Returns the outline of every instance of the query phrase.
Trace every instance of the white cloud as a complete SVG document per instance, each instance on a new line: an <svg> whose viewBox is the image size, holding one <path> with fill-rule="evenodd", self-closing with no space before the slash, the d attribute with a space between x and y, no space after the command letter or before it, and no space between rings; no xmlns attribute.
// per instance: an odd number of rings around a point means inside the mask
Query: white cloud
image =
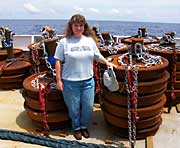
<svg viewBox="0 0 180 148"><path fill-rule="evenodd" d="M74 10L81 13L84 12L84 8L79 8L81 7L74 6Z"/></svg>
<svg viewBox="0 0 180 148"><path fill-rule="evenodd" d="M125 13L129 15L133 14L133 10L131 9L127 9L126 8ZM135 12L135 14L136 14L136 13Z"/></svg>
<svg viewBox="0 0 180 148"><path fill-rule="evenodd" d="M89 8L89 11L97 13L99 13L99 10L94 8Z"/></svg>
<svg viewBox="0 0 180 148"><path fill-rule="evenodd" d="M76 6L74 6L74 9L76 12L83 13L91 12L95 13L99 13L99 10L95 8L84 8Z"/></svg>
<svg viewBox="0 0 180 148"><path fill-rule="evenodd" d="M57 11L54 9L50 9L49 11L53 14L57 14Z"/></svg>
<svg viewBox="0 0 180 148"><path fill-rule="evenodd" d="M117 9L114 8L110 10L112 11L110 12L115 13L119 13L121 12Z"/></svg>
<svg viewBox="0 0 180 148"><path fill-rule="evenodd" d="M39 13L40 11L40 10L30 3L26 3L23 5L26 10L31 13Z"/></svg>

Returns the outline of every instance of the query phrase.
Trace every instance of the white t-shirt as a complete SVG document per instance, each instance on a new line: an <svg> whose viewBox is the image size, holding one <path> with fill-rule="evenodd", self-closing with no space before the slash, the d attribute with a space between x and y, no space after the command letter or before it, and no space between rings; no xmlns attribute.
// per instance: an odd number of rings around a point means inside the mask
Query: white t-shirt
<svg viewBox="0 0 180 148"><path fill-rule="evenodd" d="M66 80L75 81L85 80L93 77L93 62L94 60L98 60L102 56L99 50L96 45L95 41L90 37L87 37L83 35L81 38L77 38L73 37L69 38L62 38L58 44L55 54L55 59L59 59L59 60L64 62L63 66L62 67L62 79Z"/></svg>

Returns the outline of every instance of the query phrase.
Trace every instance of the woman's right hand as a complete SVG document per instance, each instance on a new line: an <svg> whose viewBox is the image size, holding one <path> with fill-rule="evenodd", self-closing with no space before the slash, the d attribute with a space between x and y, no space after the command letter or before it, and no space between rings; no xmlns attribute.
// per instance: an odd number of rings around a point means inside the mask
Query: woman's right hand
<svg viewBox="0 0 180 148"><path fill-rule="evenodd" d="M61 91L63 91L64 87L63 83L61 82L63 81L58 81L57 84L57 89Z"/></svg>
<svg viewBox="0 0 180 148"><path fill-rule="evenodd" d="M107 61L107 63L106 64L108 68L113 68L111 69L116 68L118 67L116 65L112 63Z"/></svg>

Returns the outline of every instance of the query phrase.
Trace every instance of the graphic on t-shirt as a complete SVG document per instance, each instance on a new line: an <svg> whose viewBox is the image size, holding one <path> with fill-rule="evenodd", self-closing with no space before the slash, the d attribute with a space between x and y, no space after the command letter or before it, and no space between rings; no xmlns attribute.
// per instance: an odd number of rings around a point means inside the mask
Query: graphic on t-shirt
<svg viewBox="0 0 180 148"><path fill-rule="evenodd" d="M69 50L73 52L76 51L90 51L92 49L90 47L86 46L80 46L82 47L76 46L78 47L73 47Z"/></svg>

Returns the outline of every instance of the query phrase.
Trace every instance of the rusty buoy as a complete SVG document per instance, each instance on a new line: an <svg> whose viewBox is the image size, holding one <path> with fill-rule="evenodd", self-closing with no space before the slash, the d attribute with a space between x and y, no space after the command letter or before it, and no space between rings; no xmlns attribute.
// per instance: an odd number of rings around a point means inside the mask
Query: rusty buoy
<svg viewBox="0 0 180 148"><path fill-rule="evenodd" d="M63 100L63 96L61 92L56 89L57 88L50 86L55 84L52 77L46 77L46 71L42 72L34 74L26 78L23 83L24 90L23 95L25 100L24 105L24 107L28 115L32 120L34 124L38 125L42 129L44 125L43 120L43 113L42 106L40 98L42 97L40 91L42 91L38 87L38 83L43 85L47 87L46 88L43 97L44 97L46 117L47 118L47 122L49 126L50 130L52 130L65 127L68 125L69 127L70 120L69 118L67 109L65 104Z"/></svg>
<svg viewBox="0 0 180 148"><path fill-rule="evenodd" d="M22 86L23 80L30 74L29 70L31 66L31 64L28 60L24 58L24 53L22 49L14 48L13 47L13 37L14 33L7 27L3 28L4 27L0 27L0 34L1 38L0 43L1 47L0 52L0 89L12 89L21 88Z"/></svg>
<svg viewBox="0 0 180 148"><path fill-rule="evenodd" d="M131 130L135 130L136 135L136 139L142 139L148 136L152 136L158 131L159 127L162 122L161 116L163 107L166 101L166 97L164 93L167 87L167 83L170 76L169 72L166 69L169 63L168 60L162 57L149 54L141 48L143 43L143 39L133 38L132 41L133 42L131 46L128 53L114 55L107 57L113 60L111 62L117 66L114 70L119 87L117 91L113 92L109 91L107 87L103 86L103 92L101 96L101 106L103 111L104 117L108 124L109 124L117 129L119 135L123 137L129 137L129 129L131 126ZM132 77L134 77L133 83L132 81ZM128 123L131 121L130 126ZM148 60L149 57L152 60ZM136 127L133 129L134 125Z"/></svg>
<svg viewBox="0 0 180 148"><path fill-rule="evenodd" d="M167 97L167 101L165 105L166 106L170 108L172 106L180 103L180 82L179 83L180 77L180 46L177 44L176 43L174 38L175 34L176 33L170 32L166 33L165 34L161 39L160 42L161 43L148 45L145 46L151 54L159 55L167 59L168 59L169 63L168 70L170 74L170 77L168 81L167 89L165 93Z"/></svg>
<svg viewBox="0 0 180 148"><path fill-rule="evenodd" d="M148 35L147 33L147 29L145 28L138 28L138 34L133 36L122 38L121 41L123 43L129 44L129 45L133 43L134 38L142 38L143 40L143 44L148 45L146 44L159 43L160 41L160 39L155 36L151 35Z"/></svg>

